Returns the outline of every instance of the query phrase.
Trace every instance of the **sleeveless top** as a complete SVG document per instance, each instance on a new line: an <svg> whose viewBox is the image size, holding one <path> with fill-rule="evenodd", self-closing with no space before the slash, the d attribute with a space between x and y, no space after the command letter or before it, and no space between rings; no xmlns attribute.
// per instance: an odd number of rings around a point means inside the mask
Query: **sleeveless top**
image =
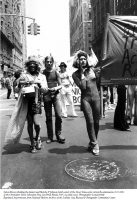
<svg viewBox="0 0 137 200"><path fill-rule="evenodd" d="M49 72L46 70L44 70L43 73L46 77L48 85L48 88L52 88L57 86L58 84L58 75L56 70L54 70L50 72Z"/></svg>

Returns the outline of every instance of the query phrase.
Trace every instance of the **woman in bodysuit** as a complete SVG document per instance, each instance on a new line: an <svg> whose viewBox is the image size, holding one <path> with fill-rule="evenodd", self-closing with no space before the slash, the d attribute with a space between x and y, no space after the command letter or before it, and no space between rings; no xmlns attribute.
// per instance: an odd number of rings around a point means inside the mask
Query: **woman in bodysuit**
<svg viewBox="0 0 137 200"><path fill-rule="evenodd" d="M90 150L93 154L94 155L99 155L99 147L97 139L99 130L100 109L100 98L96 83L96 76L93 70L93 67L88 65L88 57L87 53L83 51L79 51L77 54L77 58L74 66L78 68L78 70L73 73L72 77L77 86L80 88L81 92L81 102L82 110L84 114L86 122L87 130L90 142L89 143L88 150Z"/></svg>

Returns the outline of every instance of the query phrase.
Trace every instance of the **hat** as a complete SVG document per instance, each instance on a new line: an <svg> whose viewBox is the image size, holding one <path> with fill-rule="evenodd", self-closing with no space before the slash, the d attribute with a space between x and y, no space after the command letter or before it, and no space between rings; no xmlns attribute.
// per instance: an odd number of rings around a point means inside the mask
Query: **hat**
<svg viewBox="0 0 137 200"><path fill-rule="evenodd" d="M59 66L59 67L63 67L67 68L67 65L63 62L61 62Z"/></svg>
<svg viewBox="0 0 137 200"><path fill-rule="evenodd" d="M38 65L40 65L40 63L38 59L36 58L38 57L33 56L29 56L27 62L26 60L25 64L27 67L29 63L34 62Z"/></svg>

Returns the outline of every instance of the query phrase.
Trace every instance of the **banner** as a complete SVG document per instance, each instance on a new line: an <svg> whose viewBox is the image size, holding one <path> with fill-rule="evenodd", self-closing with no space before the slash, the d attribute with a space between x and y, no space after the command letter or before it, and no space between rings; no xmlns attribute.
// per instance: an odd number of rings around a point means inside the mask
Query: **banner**
<svg viewBox="0 0 137 200"><path fill-rule="evenodd" d="M105 31L106 35L104 43L105 47L103 52L104 58L102 59L101 72L101 85L114 84L116 85L121 84L137 84L137 16L108 16L107 24L106 29Z"/></svg>

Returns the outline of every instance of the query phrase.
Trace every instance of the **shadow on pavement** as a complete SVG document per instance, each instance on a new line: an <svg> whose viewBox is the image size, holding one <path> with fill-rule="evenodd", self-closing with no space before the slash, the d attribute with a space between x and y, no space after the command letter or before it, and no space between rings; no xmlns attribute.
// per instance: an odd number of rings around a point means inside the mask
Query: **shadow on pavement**
<svg viewBox="0 0 137 200"><path fill-rule="evenodd" d="M113 123L109 122L111 123L106 123L102 125L103 124L100 124L99 129L102 130L110 129L114 129L113 126L114 126Z"/></svg>
<svg viewBox="0 0 137 200"><path fill-rule="evenodd" d="M120 149L127 150L137 150L137 146L133 145L115 145L107 146L109 145L105 146L100 146L100 148L101 150L106 149L106 150L109 149L122 150Z"/></svg>
<svg viewBox="0 0 137 200"><path fill-rule="evenodd" d="M75 153L83 153L88 152L87 147L81 146L71 146L67 148L54 148L47 150L51 153L60 154ZM112 149L119 150L123 150L121 149L126 150L137 150L137 146L133 145L113 145L109 146L100 146L100 150L105 150L110 149L114 150Z"/></svg>
<svg viewBox="0 0 137 200"><path fill-rule="evenodd" d="M83 153L88 152L87 147L81 146L71 146L67 148L59 148L49 149L48 151L51 153L61 154L74 153Z"/></svg>
<svg viewBox="0 0 137 200"><path fill-rule="evenodd" d="M2 154L2 155L11 154L17 154L23 152L30 152L30 150L29 146L31 145L27 144L24 144L18 143L20 144L13 144L7 145L4 147L2 148L5 150Z"/></svg>

